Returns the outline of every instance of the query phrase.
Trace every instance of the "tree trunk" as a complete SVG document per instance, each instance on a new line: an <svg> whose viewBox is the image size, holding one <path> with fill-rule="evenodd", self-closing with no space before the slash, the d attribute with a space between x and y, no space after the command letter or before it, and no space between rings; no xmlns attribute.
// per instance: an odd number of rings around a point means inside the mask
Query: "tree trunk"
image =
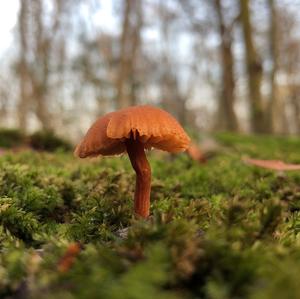
<svg viewBox="0 0 300 299"><path fill-rule="evenodd" d="M225 130L234 131L238 131L238 124L236 116L234 109L235 96L234 92L235 88L234 71L234 61L232 51L232 39L230 29L226 28L225 22L224 21L221 3L221 0L214 0L214 4L217 15L218 23L218 29L221 41L220 49L220 53L222 64L222 85L219 100L219 123L218 127L219 127Z"/></svg>
<svg viewBox="0 0 300 299"><path fill-rule="evenodd" d="M117 97L116 102L117 108L123 108L136 103L136 93L137 85L136 81L135 68L140 47L140 33L142 26L142 8L140 0L126 0L124 6L122 32L120 42L120 64L116 82Z"/></svg>
<svg viewBox="0 0 300 299"><path fill-rule="evenodd" d="M19 103L18 101L17 111L19 126L19 128L25 132L27 131L28 123L28 115L30 103L30 91L29 72L26 57L28 51L27 38L27 30L28 4L29 4L27 0L23 0L19 2L21 6L20 9L18 24L19 28L19 39L20 45L19 62L19 66L18 73L19 71L20 88Z"/></svg>
<svg viewBox="0 0 300 299"><path fill-rule="evenodd" d="M276 10L274 0L268 0L269 14L269 34L270 56L272 66L270 74L270 95L268 108L266 112L266 124L267 128L270 133L282 131L283 127L283 122L280 116L282 112L280 107L277 95L277 87L276 76L278 68L278 57L277 34L277 23Z"/></svg>
<svg viewBox="0 0 300 299"><path fill-rule="evenodd" d="M290 88L291 90L290 98L293 109L293 110L295 125L296 132L299 136L300 132L300 86L296 85L293 84Z"/></svg>
<svg viewBox="0 0 300 299"><path fill-rule="evenodd" d="M138 101L137 98L138 85L136 73L136 67L141 45L141 29L143 24L142 5L141 0L139 0L135 2L135 9L136 23L132 31L131 44L132 49L131 51L129 69L130 76L129 78L130 94L130 98L129 100L131 105L136 105Z"/></svg>
<svg viewBox="0 0 300 299"><path fill-rule="evenodd" d="M35 73L32 78L33 90L33 96L35 103L35 107L36 115L39 120L41 124L43 129L47 130L51 130L51 119L46 99L49 90L48 85L49 87L50 54L52 45L49 38L46 33L45 30L42 17L43 17L44 9L42 0L33 0L35 4L34 19L36 23L36 59L39 65L37 66L38 70ZM51 32L51 38L55 38L56 28L60 16L58 13L53 21L53 26Z"/></svg>
<svg viewBox="0 0 300 299"><path fill-rule="evenodd" d="M253 39L253 35L250 17L249 0L239 0L240 6L240 14L243 33L245 52L247 74L248 76L248 88L250 108L251 119L251 123L252 131L256 133L264 133L267 131L265 126L264 115L264 111L262 101L261 90L261 86L263 70L261 61L259 56L254 46Z"/></svg>

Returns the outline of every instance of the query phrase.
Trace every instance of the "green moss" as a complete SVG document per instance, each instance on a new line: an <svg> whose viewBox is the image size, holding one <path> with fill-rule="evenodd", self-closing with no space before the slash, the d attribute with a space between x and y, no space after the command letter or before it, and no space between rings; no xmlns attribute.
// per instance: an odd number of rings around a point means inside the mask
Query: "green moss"
<svg viewBox="0 0 300 299"><path fill-rule="evenodd" d="M50 131L38 131L29 136L29 143L32 148L36 150L40 150L52 152L59 150L67 151L71 149L71 144L67 141L61 138L54 134L54 132Z"/></svg>
<svg viewBox="0 0 300 299"><path fill-rule="evenodd" d="M0 147L7 148L9 148L19 146L24 144L25 142L25 136L20 130L14 129L0 128Z"/></svg>
<svg viewBox="0 0 300 299"><path fill-rule="evenodd" d="M153 152L148 156L153 170L151 201L152 218L148 221L135 220L132 215L132 201L135 184L134 173L126 156L84 161L73 158L71 154L60 152L54 154L27 152L16 154L7 154L0 157L0 298L192 298L247 298L251 299L278 298L299 298L300 290L298 283L300 260L300 172L280 174L244 164L241 159L245 154L253 157L284 160L288 162L300 162L299 140L279 138L219 134L217 138L223 148L215 158L202 165L190 160L185 154L160 156ZM61 273L57 268L70 243L77 241L84 246L67 273ZM120 236L120 230L128 227L128 235L125 239Z"/></svg>

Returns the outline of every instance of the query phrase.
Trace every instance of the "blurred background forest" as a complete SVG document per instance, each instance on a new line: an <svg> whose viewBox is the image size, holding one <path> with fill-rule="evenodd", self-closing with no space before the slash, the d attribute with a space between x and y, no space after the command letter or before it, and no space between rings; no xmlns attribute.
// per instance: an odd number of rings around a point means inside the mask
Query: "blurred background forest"
<svg viewBox="0 0 300 299"><path fill-rule="evenodd" d="M20 127L25 133L40 129L48 129L74 140L82 135L96 117L112 110L136 104L151 104L158 105L172 113L185 126L200 132L222 130L259 133L294 135L300 132L300 0L103 0L16 0L1 2L1 14L5 15L6 7L15 3L15 23L11 30L11 42L0 51L0 127Z"/></svg>

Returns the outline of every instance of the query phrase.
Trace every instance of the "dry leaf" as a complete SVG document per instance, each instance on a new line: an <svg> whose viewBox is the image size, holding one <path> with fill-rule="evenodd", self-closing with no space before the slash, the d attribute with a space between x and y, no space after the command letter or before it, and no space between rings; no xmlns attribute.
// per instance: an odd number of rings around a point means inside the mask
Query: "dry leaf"
<svg viewBox="0 0 300 299"><path fill-rule="evenodd" d="M70 269L74 262L76 258L82 249L82 247L80 243L78 242L74 243L71 243L67 249L65 253L61 259L58 264L58 271L62 273L64 273L68 271Z"/></svg>
<svg viewBox="0 0 300 299"><path fill-rule="evenodd" d="M242 160L248 164L249 164L264 168L274 170L283 171L296 170L300 170L300 164L288 164L280 160L263 160L247 158L245 158Z"/></svg>
<svg viewBox="0 0 300 299"><path fill-rule="evenodd" d="M5 154L6 152L4 149L0 148L0 156Z"/></svg>

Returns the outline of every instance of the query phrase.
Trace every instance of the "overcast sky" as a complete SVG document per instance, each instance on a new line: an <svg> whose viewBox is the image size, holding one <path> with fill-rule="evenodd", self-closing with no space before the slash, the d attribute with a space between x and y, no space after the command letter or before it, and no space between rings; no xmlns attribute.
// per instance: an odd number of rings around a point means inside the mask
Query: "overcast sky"
<svg viewBox="0 0 300 299"><path fill-rule="evenodd" d="M19 0L13 0L5 1L1 0L0 3L0 53L1 59L5 53L11 45L13 41L13 30L16 24L18 15L19 7ZM112 5L112 1L107 0L105 1L100 1L100 8L93 16L93 23L104 29L106 31L110 31L117 27L116 26L114 18L112 17L113 11Z"/></svg>
<svg viewBox="0 0 300 299"><path fill-rule="evenodd" d="M0 54L3 54L8 48L11 44L13 40L13 29L16 23L17 19L18 12L19 6L19 0L11 0L7 1L1 1L0 4Z"/></svg>

